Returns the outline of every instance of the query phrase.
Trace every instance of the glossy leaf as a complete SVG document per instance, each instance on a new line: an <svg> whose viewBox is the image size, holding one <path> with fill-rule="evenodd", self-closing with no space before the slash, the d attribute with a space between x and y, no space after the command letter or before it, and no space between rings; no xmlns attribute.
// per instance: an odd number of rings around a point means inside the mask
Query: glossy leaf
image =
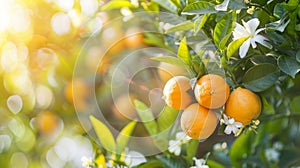
<svg viewBox="0 0 300 168"><path fill-rule="evenodd" d="M150 135L154 135L157 134L158 130L156 121L151 110L147 105L140 101L139 100L135 100L134 103L139 116L143 122L143 123L147 130L150 134Z"/></svg>
<svg viewBox="0 0 300 168"><path fill-rule="evenodd" d="M170 27L171 28L167 29L165 33L170 33L180 31L186 31L192 29L194 27L194 23L190 21L187 21L183 22L174 26Z"/></svg>
<svg viewBox="0 0 300 168"><path fill-rule="evenodd" d="M164 8L173 13L177 13L178 9L177 7L172 1L168 0L153 0L153 2L155 2L162 6Z"/></svg>
<svg viewBox="0 0 300 168"><path fill-rule="evenodd" d="M230 36L232 31L233 31L234 27L235 20L234 22L231 13L227 13L229 14L224 15L217 23L214 30L214 40L215 44L219 47L219 49L223 50L225 46L225 44ZM223 44L222 46L220 45L221 41L225 38L226 41L223 41L222 44Z"/></svg>
<svg viewBox="0 0 300 168"><path fill-rule="evenodd" d="M182 158L178 157L177 158L162 156L164 155L157 155L157 159L161 161L163 164L164 162L164 167L173 168L180 168L187 167L187 165Z"/></svg>
<svg viewBox="0 0 300 168"><path fill-rule="evenodd" d="M191 58L187 44L186 39L187 38L183 38L180 43L178 50L178 53L177 54L180 59L185 63L188 65L191 65Z"/></svg>
<svg viewBox="0 0 300 168"><path fill-rule="evenodd" d="M260 92L265 90L272 86L277 80L280 74L278 69L275 65L268 63L264 63L266 64L261 64L254 66L247 71L244 76L243 81L243 85L250 90L254 91L255 92Z"/></svg>
<svg viewBox="0 0 300 168"><path fill-rule="evenodd" d="M208 159L206 163L209 167L218 168L224 168L226 167L221 164L215 161Z"/></svg>
<svg viewBox="0 0 300 168"><path fill-rule="evenodd" d="M296 54L296 59L300 64L300 50L298 50Z"/></svg>
<svg viewBox="0 0 300 168"><path fill-rule="evenodd" d="M195 20L194 25L194 33L197 34L202 28L204 26L210 15L209 14L205 14L200 16Z"/></svg>
<svg viewBox="0 0 300 168"><path fill-rule="evenodd" d="M151 160L153 161L148 161L145 163L139 164L141 165L134 166L131 168L163 168L164 166L164 165L161 161L155 160Z"/></svg>
<svg viewBox="0 0 300 168"><path fill-rule="evenodd" d="M215 4L211 3L212 2L202 1L197 1L199 2L195 2L189 5L184 8L182 13L180 14L187 15L201 14L205 14L216 13L217 12L214 7L215 7Z"/></svg>
<svg viewBox="0 0 300 168"><path fill-rule="evenodd" d="M181 67L187 67L184 62L179 59L179 58L171 56L161 56L157 57L153 57L150 59L154 60L167 63L175 65Z"/></svg>
<svg viewBox="0 0 300 168"><path fill-rule="evenodd" d="M111 132L106 126L106 125L97 119L93 116L90 116L90 119L92 123L93 127L100 142L104 148L110 152L113 152L115 150L115 146L116 146L115 140Z"/></svg>
<svg viewBox="0 0 300 168"><path fill-rule="evenodd" d="M130 136L132 133L135 127L137 122L135 121L133 121L131 122L124 127L119 134L116 140L116 152L117 154L121 154L125 148L130 138Z"/></svg>
<svg viewBox="0 0 300 168"><path fill-rule="evenodd" d="M227 58L230 59L233 54L237 51L238 51L238 50L240 47L249 37L244 37L242 38L241 38L231 42L228 47L227 50Z"/></svg>
<svg viewBox="0 0 300 168"><path fill-rule="evenodd" d="M188 145L186 145L186 154L187 152L186 159L191 162L189 163L192 164L193 160L194 159L192 158L196 156L199 143L199 142L198 140L194 140L194 139L190 141Z"/></svg>
<svg viewBox="0 0 300 168"><path fill-rule="evenodd" d="M249 132L242 134L235 140L230 149L229 153L229 157L232 163L232 165L236 168L241 168L242 166L242 161L239 161L245 157L250 156L252 148L251 143L252 145L253 136L253 132Z"/></svg>
<svg viewBox="0 0 300 168"><path fill-rule="evenodd" d="M167 106L165 106L163 110L160 113L159 118L158 116L157 121L158 127L160 132L172 127L172 126L175 122L178 116L179 111Z"/></svg>
<svg viewBox="0 0 300 168"><path fill-rule="evenodd" d="M289 24L290 20L287 15L286 17L285 15L285 17L275 22L270 23L266 25L266 28L279 31L279 32L283 32L288 24Z"/></svg>
<svg viewBox="0 0 300 168"><path fill-rule="evenodd" d="M250 58L251 62L256 65L263 64L263 63L267 63L276 64L277 61L276 60L274 57L262 55L256 55L258 56L254 56Z"/></svg>
<svg viewBox="0 0 300 168"><path fill-rule="evenodd" d="M296 74L300 71L300 63L298 62L297 61L295 57L289 56L280 56L278 60L278 65L280 69L280 70L294 78Z"/></svg>

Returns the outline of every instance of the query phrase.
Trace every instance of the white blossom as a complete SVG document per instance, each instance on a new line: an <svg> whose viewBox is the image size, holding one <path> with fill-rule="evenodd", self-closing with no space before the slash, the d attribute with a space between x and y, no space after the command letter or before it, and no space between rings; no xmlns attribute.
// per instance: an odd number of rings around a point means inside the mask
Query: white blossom
<svg viewBox="0 0 300 168"><path fill-rule="evenodd" d="M258 34L259 33L265 29L263 28L257 29L260 23L260 21L256 18L254 18L246 22L243 19L242 22L243 26L238 23L236 23L236 26L233 32L233 40L235 40L246 37L250 37L240 46L239 53L240 57L243 58L245 57L251 44L252 48L256 48L257 46L256 42L259 43L264 46L271 49L272 47L267 41L266 43L267 38L263 36Z"/></svg>
<svg viewBox="0 0 300 168"><path fill-rule="evenodd" d="M283 148L283 144L280 142L276 142L273 144L273 148L277 150L282 150Z"/></svg>
<svg viewBox="0 0 300 168"><path fill-rule="evenodd" d="M226 126L225 130L223 131L227 134L231 134L232 133L236 134L241 127L243 126L242 123L238 122L235 121L234 118L228 118L224 113L223 121Z"/></svg>
<svg viewBox="0 0 300 168"><path fill-rule="evenodd" d="M198 159L194 157L193 159L195 162L195 166L189 167L192 168L209 168L209 166L205 164L206 162L206 160L202 159Z"/></svg>
<svg viewBox="0 0 300 168"><path fill-rule="evenodd" d="M90 157L88 158L84 156L84 157L81 158L82 164L83 167L86 168L91 168L94 164L94 162L92 158Z"/></svg>
<svg viewBox="0 0 300 168"><path fill-rule="evenodd" d="M272 148L269 148L265 150L265 155L267 160L271 162L274 161L275 162L279 160L279 154L280 154L276 149Z"/></svg>
<svg viewBox="0 0 300 168"><path fill-rule="evenodd" d="M179 156L181 152L181 148L182 144L184 144L188 142L188 141L192 139L183 132L180 132L176 133L176 139L174 140L170 140L169 142L169 146L168 148L169 152L173 153L178 156Z"/></svg>

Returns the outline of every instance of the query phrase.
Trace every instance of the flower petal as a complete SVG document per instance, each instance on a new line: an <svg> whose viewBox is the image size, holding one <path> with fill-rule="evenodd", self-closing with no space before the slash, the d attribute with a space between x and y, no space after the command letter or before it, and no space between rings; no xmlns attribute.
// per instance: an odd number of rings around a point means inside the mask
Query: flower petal
<svg viewBox="0 0 300 168"><path fill-rule="evenodd" d="M235 123L235 120L232 118L231 117L228 121L229 124L231 125Z"/></svg>
<svg viewBox="0 0 300 168"><path fill-rule="evenodd" d="M180 140L184 138L186 135L184 132L177 132L176 135L176 140Z"/></svg>
<svg viewBox="0 0 300 168"><path fill-rule="evenodd" d="M233 40L234 40L247 36L249 36L249 34L245 28L241 25L238 23L236 23L236 26L233 32Z"/></svg>
<svg viewBox="0 0 300 168"><path fill-rule="evenodd" d="M254 42L257 42L266 47L270 49L272 48L272 45L270 43L266 42L267 38L265 38L265 37L261 35L258 35L256 36L252 39L256 41Z"/></svg>
<svg viewBox="0 0 300 168"><path fill-rule="evenodd" d="M251 35L255 35L255 32L258 27L260 23L260 21L256 18L254 18L250 20L246 23L244 21L243 24L247 31L249 31L249 32Z"/></svg>
<svg viewBox="0 0 300 168"><path fill-rule="evenodd" d="M239 53L240 57L243 58L245 57L247 53L250 46L250 39L248 39L240 46Z"/></svg>
<svg viewBox="0 0 300 168"><path fill-rule="evenodd" d="M181 146L176 146L176 148L174 152L175 155L178 156L180 155L181 150Z"/></svg>
<svg viewBox="0 0 300 168"><path fill-rule="evenodd" d="M239 122L235 122L234 125L235 127L239 128L243 126L243 124Z"/></svg>
<svg viewBox="0 0 300 168"><path fill-rule="evenodd" d="M265 28L261 28L255 31L255 35L256 35L262 31L266 29Z"/></svg>
<svg viewBox="0 0 300 168"><path fill-rule="evenodd" d="M256 43L255 38L251 38L250 40L252 48L256 48L257 47Z"/></svg>
<svg viewBox="0 0 300 168"><path fill-rule="evenodd" d="M232 131L233 133L232 127L233 126L230 125L226 126L226 127L224 131L225 133L229 135L229 133L230 135Z"/></svg>

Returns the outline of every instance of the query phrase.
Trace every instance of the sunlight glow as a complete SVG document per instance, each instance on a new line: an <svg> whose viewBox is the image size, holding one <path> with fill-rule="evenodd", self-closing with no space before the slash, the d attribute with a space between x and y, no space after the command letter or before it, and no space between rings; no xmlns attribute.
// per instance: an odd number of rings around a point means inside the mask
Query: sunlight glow
<svg viewBox="0 0 300 168"><path fill-rule="evenodd" d="M56 13L53 17L52 15L51 24L52 28L55 33L59 35L63 35L68 33L70 31L71 27L71 21L68 15L62 12L60 12Z"/></svg>

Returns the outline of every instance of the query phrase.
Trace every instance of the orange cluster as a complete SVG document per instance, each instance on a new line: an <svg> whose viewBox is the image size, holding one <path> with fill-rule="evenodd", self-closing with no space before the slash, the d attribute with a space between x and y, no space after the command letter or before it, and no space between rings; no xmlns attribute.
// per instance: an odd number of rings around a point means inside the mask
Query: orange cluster
<svg viewBox="0 0 300 168"><path fill-rule="evenodd" d="M167 105L177 110L183 110L181 118L181 127L186 134L192 138L201 140L207 138L212 135L215 130L218 123L218 118L216 113L212 110L222 108L225 104L225 114L239 122L245 125L249 124L251 120L259 116L261 109L261 103L259 97L248 89L238 88L230 94L230 87L221 76L213 74L208 74L201 77L192 88L190 84L190 79L184 76L176 76L167 81L163 91L164 97L163 97Z"/></svg>

